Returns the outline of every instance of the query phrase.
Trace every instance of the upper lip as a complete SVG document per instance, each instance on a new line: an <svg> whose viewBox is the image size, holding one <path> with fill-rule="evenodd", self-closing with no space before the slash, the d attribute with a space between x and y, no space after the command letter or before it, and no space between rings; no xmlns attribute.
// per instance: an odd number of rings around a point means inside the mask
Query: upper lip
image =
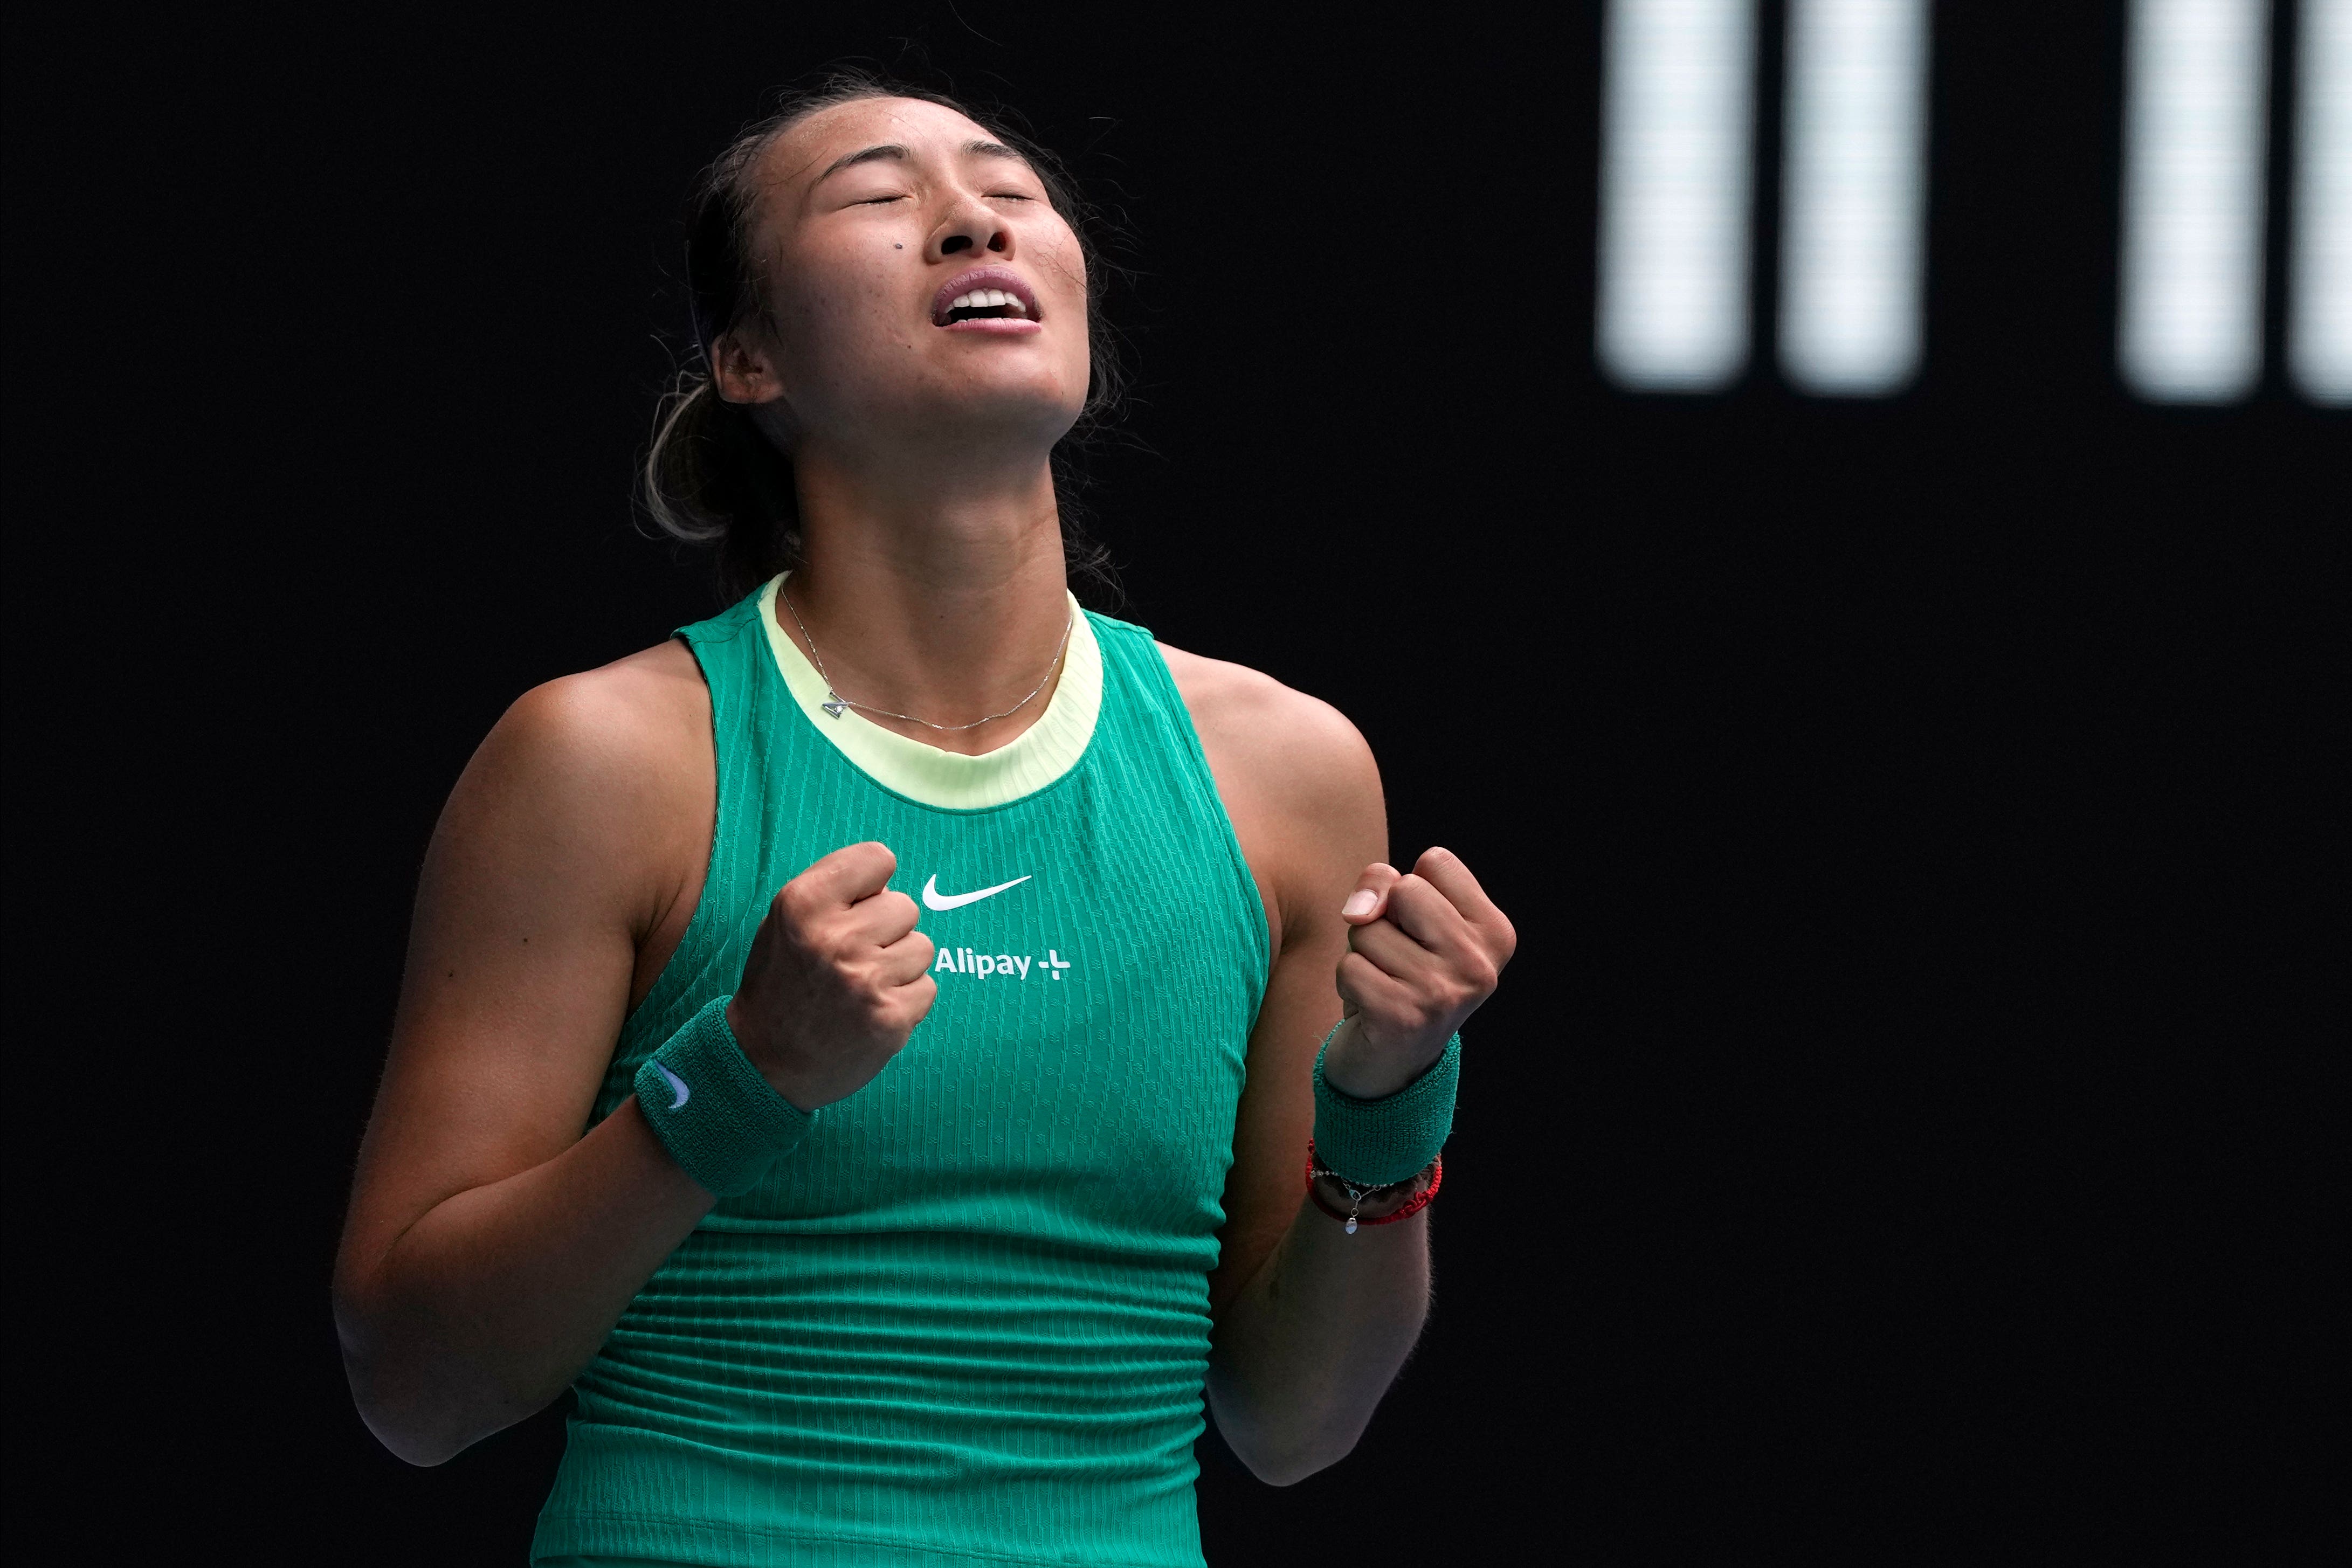
<svg viewBox="0 0 2352 1568"><path fill-rule="evenodd" d="M1020 299L1029 319L1042 319L1035 295L1031 286L1013 270L998 265L970 268L951 277L936 294L930 315L933 325L944 325L951 302L963 294L982 288L995 288L1013 295Z"/></svg>

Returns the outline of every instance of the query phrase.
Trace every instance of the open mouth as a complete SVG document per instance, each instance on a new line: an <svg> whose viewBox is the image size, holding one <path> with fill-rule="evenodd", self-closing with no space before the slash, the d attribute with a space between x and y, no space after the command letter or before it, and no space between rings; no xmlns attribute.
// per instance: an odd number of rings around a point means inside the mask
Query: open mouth
<svg viewBox="0 0 2352 1568"><path fill-rule="evenodd" d="M951 300L940 324L945 325L965 320L991 319L1030 319L1025 305L1015 296L1000 289L982 289L965 293Z"/></svg>
<svg viewBox="0 0 2352 1568"><path fill-rule="evenodd" d="M1001 331L1034 330L1041 317L1034 294L1026 281L1008 267L992 267L971 269L950 279L935 296L930 318L935 326L944 328L969 327L973 329Z"/></svg>

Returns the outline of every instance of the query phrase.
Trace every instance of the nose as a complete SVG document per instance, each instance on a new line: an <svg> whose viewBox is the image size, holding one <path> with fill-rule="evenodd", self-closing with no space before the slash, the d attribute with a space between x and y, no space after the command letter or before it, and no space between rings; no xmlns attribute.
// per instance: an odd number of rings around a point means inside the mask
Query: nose
<svg viewBox="0 0 2352 1568"><path fill-rule="evenodd" d="M1014 246L1011 230L992 208L968 196L961 196L932 235L929 246L932 259L941 259L961 254L989 255L1001 258L1010 258Z"/></svg>

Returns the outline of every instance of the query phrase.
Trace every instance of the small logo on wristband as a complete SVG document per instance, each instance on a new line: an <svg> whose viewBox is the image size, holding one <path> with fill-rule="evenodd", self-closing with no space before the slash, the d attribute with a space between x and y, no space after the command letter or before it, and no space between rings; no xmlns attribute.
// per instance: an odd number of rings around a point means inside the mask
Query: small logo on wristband
<svg viewBox="0 0 2352 1568"><path fill-rule="evenodd" d="M675 1091L676 1098L669 1108L674 1111L684 1106L690 1097L689 1088L684 1081L657 1061L654 1064L662 1076Z"/></svg>

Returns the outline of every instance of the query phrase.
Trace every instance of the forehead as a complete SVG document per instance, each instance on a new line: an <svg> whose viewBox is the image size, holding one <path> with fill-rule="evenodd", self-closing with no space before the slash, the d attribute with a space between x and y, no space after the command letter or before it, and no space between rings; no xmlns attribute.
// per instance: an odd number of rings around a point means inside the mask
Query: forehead
<svg viewBox="0 0 2352 1568"><path fill-rule="evenodd" d="M869 146L889 143L905 146L919 158L955 156L970 141L996 139L965 115L941 105L901 98L864 99L822 110L787 130L770 148L762 159L769 180L803 191L836 159Z"/></svg>

